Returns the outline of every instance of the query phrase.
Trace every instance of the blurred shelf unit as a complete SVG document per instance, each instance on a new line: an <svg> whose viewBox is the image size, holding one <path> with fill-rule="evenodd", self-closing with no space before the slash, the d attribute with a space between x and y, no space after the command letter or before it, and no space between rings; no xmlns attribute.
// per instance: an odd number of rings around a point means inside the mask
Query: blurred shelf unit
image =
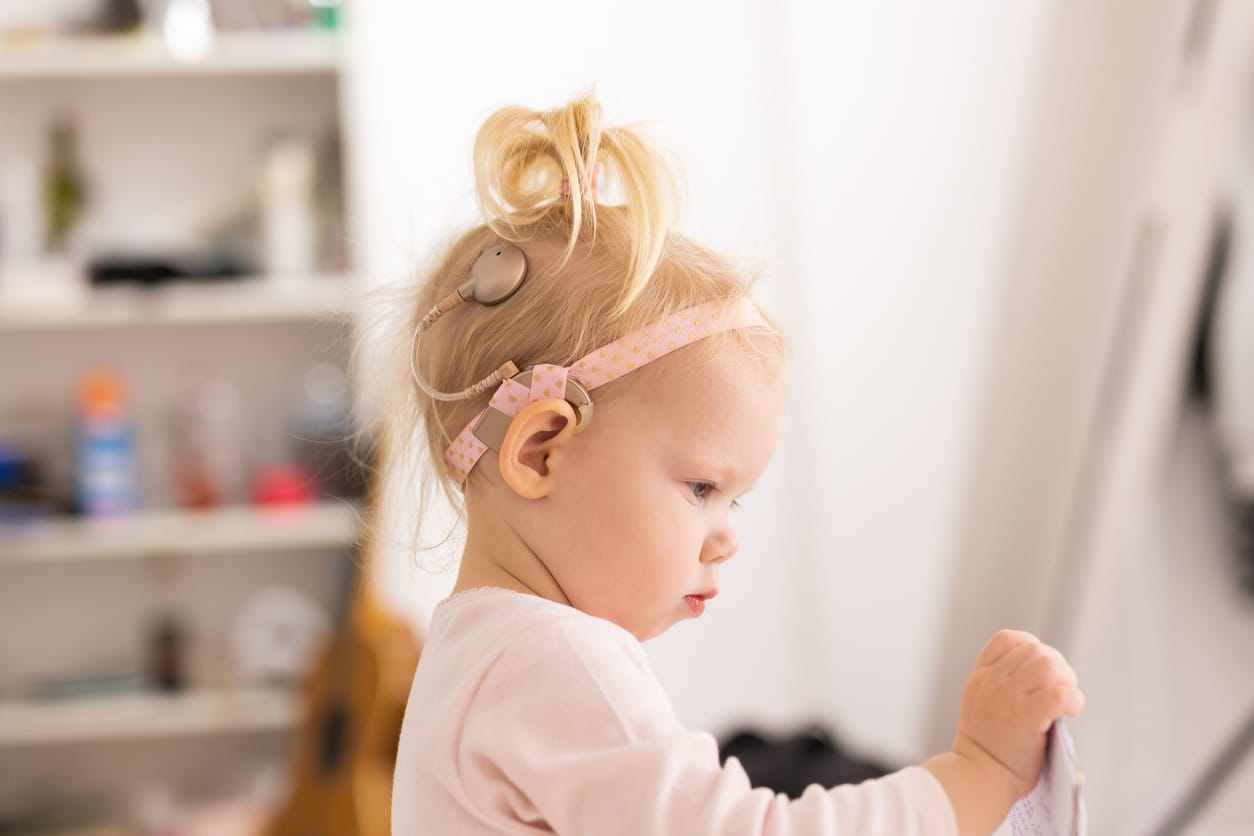
<svg viewBox="0 0 1254 836"><path fill-rule="evenodd" d="M346 548L355 541L359 509L343 501L328 501L288 508L265 508L237 506L206 510L154 510L109 519L53 518L0 527L0 565L18 562L75 561L226 554L244 552L270 552Z"/></svg>
<svg viewBox="0 0 1254 836"><path fill-rule="evenodd" d="M335 87L348 59L336 32L310 31L218 32L201 58L181 60L157 34L0 38L0 84L19 93L13 100L37 112L49 96L71 91L80 107L108 123L112 101L122 105L116 118L142 127L144 112L160 120L162 103L179 96L234 122L220 129L238 140L277 126L298 134L323 124L330 107L341 134L345 115ZM88 287L51 258L0 281L0 366L35 355L52 334L58 353L89 361L104 349L125 359L116 363L138 377L149 365L151 342L159 342L172 362L202 351L202 341L184 326L244 326L226 338L247 343L270 339L266 329L247 326L281 323L319 326L309 338L339 353L339 341L322 339L323 323L338 327L351 325L356 294L351 274L270 275L220 280L173 281L158 285ZM236 572L229 558L242 555L296 556L296 563L281 561L294 586L322 602L333 573L325 553L352 549L357 539L361 509L349 501L331 500L280 509L235 505L203 510L153 509L111 519L56 517L0 523L0 568L56 567L83 572L100 560L122 570L124 561L215 557L211 571ZM19 764L28 748L165 740L171 747L235 735L289 734L305 712L304 696L293 687L197 687L169 694L152 691L38 699L17 696L36 675L9 676L17 690L0 702L0 750L12 751ZM199 156L237 166L255 166L251 156L221 151L217 137L180 122L179 164L203 179L251 171L200 166ZM259 350L239 352L247 359L240 372L255 384L292 375L290 357L263 344ZM0 631L17 640L6 646L23 652L13 670L38 667L40 625L7 619L0 610ZM5 591L34 596L26 589L65 581L53 573L19 571L0 579ZM145 602L138 592L84 616L84 625L122 613L138 621ZM101 154L98 165L113 165L112 174L143 169L145 133L118 159ZM196 640L230 628L229 592L211 592L217 605ZM128 779L126 767L111 761L94 775L70 776L86 787L113 779L119 789ZM94 670L95 660L84 655L62 662L61 671ZM123 339L128 332L162 329L156 341ZM25 397L22 387L10 386L0 408ZM240 765L259 759L251 744L238 752ZM253 86L266 95L240 102L237 92ZM313 91L306 99L285 95L288 85ZM258 386L269 397L282 398L279 387ZM339 168L340 187L348 194L348 172ZM23 117L4 111L0 124ZM254 577L245 573L241 585L252 588ZM273 106L275 92L282 93L282 109ZM149 89L166 97L147 100Z"/></svg>
<svg viewBox="0 0 1254 836"><path fill-rule="evenodd" d="M64 301L38 302L0 298L0 334L61 330L82 330L203 325L264 323L309 320L349 320L352 308L349 277L341 275L319 275L297 278L265 277L207 282L177 282L154 288L122 286L91 289Z"/></svg>
<svg viewBox="0 0 1254 836"><path fill-rule="evenodd" d="M156 692L92 697L68 698L52 701L20 700L0 700L0 748L57 744L90 743L158 738L170 738L289 730L299 721L302 709L298 692L289 689L257 687L237 690L194 690L168 694Z"/></svg>
<svg viewBox="0 0 1254 836"><path fill-rule="evenodd" d="M179 58L157 34L78 36L55 36L0 40L0 80L42 80L188 76L324 74L337 72L341 64L341 51L336 33L317 30L218 33L203 56L193 59Z"/></svg>

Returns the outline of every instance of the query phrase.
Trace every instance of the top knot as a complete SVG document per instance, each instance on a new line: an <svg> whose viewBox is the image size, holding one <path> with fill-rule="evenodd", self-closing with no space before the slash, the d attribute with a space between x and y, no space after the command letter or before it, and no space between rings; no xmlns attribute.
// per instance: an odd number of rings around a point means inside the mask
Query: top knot
<svg viewBox="0 0 1254 836"><path fill-rule="evenodd" d="M607 173L623 198L613 209L624 214L631 233L632 247L618 309L624 312L645 286L660 260L678 208L674 177L664 158L628 128L603 128L602 108L591 93L584 94L562 107L544 112L509 106L493 113L480 129L473 149L477 196L487 224L504 239L520 243L531 236L533 226L542 221L556 222L565 234L566 245L561 264L568 262L585 222L595 233L599 200L605 196L602 179ZM569 199L573 190L578 199Z"/></svg>
<svg viewBox="0 0 1254 836"><path fill-rule="evenodd" d="M593 166L590 183L581 183L577 191L582 199L582 195L588 195L591 203L597 203L599 196L599 191L604 173L604 164L599 161ZM561 197L570 197L569 179L563 178L561 182Z"/></svg>

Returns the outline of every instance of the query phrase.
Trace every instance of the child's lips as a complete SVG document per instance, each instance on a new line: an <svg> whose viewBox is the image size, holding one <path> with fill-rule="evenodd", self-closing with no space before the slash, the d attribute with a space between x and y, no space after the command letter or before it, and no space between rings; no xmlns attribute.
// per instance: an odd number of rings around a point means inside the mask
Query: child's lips
<svg viewBox="0 0 1254 836"><path fill-rule="evenodd" d="M718 589L696 594L686 595L685 599L693 613L699 617L704 611L706 601L713 598L718 594Z"/></svg>

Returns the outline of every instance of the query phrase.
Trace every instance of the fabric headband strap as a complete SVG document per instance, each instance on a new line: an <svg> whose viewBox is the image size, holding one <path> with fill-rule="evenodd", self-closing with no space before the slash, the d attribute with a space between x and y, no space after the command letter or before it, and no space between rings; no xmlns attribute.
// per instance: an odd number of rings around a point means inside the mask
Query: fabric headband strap
<svg viewBox="0 0 1254 836"><path fill-rule="evenodd" d="M589 392L679 348L714 334L731 330L770 327L752 301L746 299L733 304L705 303L676 313L591 352L568 367L540 364L502 381L487 406L475 416L446 449L443 457L460 484L464 483L472 469L489 447L495 449L509 421L531 403L551 398L565 398L573 388L571 382Z"/></svg>

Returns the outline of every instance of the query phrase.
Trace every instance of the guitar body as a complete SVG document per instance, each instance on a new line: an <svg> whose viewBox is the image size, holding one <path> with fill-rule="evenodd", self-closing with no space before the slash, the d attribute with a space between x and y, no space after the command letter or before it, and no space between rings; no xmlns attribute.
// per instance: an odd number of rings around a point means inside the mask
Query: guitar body
<svg viewBox="0 0 1254 836"><path fill-rule="evenodd" d="M383 836L390 832L391 784L404 709L420 651L409 627L358 595L346 628L324 652L313 670L306 690L308 711L298 734L292 795L265 831L270 836Z"/></svg>
<svg viewBox="0 0 1254 836"><path fill-rule="evenodd" d="M385 836L390 833L392 781L403 716L421 649L410 625L388 612L372 593L367 547L360 551L364 565L356 564L356 576L343 625L313 668L305 690L307 711L296 739L292 789L286 802L264 831L267 836Z"/></svg>

